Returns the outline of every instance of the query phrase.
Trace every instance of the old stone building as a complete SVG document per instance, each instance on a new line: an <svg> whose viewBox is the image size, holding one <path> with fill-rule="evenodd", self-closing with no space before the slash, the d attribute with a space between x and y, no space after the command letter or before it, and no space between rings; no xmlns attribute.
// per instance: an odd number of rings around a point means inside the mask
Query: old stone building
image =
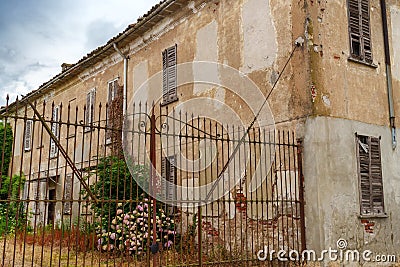
<svg viewBox="0 0 400 267"><path fill-rule="evenodd" d="M274 124L274 129L292 130L303 147L303 161L306 247L320 252L330 247L337 248L337 239L347 240L347 248L399 256L400 232L398 225L400 218L400 159L396 115L400 109L400 3L396 0L381 1L375 0L296 1L258 0L212 0L206 1L164 0L124 31L74 64L64 64L62 72L36 90L9 106L8 110L17 110L20 116L34 116L31 107L23 108L27 101L36 102L39 112L43 109L43 101L47 103L44 118L67 121L67 112L71 120L84 123L98 123L107 119L106 114L99 111L99 103L104 105L120 97L120 115L129 115L135 103L152 103L164 110L182 109L195 115L217 114L223 123L231 120L226 110L232 109L245 126L249 125L268 96L268 106L261 111L259 127ZM40 137L42 129L38 122L28 122L15 124L14 163L11 170L13 174L23 172L27 178L26 195L34 196L39 177L52 177L40 193L54 199L64 194L66 182L73 173L49 136ZM56 136L67 136L59 141L73 154L75 165L80 169L96 165L94 150L98 149L107 154L109 137L101 135L98 139L89 141L91 131L68 132L68 127L52 128ZM56 201L45 217L37 217L44 224L56 222L61 216L62 203ZM68 186L78 199L79 184L73 179ZM298 166L292 166L276 175L294 175ZM31 203L30 208L35 212L45 209ZM68 138L75 138L76 144L68 144ZM251 88L242 77L254 83Z"/></svg>

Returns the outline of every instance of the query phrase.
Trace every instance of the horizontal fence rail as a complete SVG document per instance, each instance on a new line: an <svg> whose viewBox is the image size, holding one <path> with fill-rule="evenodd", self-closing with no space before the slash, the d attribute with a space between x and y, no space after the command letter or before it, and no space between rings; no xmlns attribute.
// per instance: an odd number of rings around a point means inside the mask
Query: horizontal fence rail
<svg viewBox="0 0 400 267"><path fill-rule="evenodd" d="M305 249L303 188L301 149L293 132L263 127L254 127L249 131L241 126L225 125L211 119L171 110L166 107L153 108L145 104L134 105L123 118L120 97L105 105L79 107L72 104L14 102L12 109L7 105L1 118L0 223L0 266L201 266L205 265L226 266L266 266L274 262L276 255L264 261L259 258L269 251L301 251Z"/></svg>

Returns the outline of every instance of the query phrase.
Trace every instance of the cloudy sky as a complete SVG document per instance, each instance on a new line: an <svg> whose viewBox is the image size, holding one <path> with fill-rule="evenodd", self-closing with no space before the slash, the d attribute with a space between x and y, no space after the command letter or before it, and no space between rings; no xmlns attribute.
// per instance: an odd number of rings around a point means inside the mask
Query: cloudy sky
<svg viewBox="0 0 400 267"><path fill-rule="evenodd" d="M17 95L23 95L36 88L60 72L62 63L75 63L86 54L101 45L105 44L108 40L122 31L130 24L135 22L137 18L145 13L160 0L38 0L0 0L0 106L5 104L6 95L9 94L11 100L15 100Z"/></svg>

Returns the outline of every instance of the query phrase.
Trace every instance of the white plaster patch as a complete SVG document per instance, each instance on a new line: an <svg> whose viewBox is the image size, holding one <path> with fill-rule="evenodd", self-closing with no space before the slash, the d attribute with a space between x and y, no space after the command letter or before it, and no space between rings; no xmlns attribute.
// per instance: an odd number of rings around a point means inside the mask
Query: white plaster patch
<svg viewBox="0 0 400 267"><path fill-rule="evenodd" d="M331 102L328 96L327 95L323 95L322 98L323 101L326 106L330 107L331 106Z"/></svg>
<svg viewBox="0 0 400 267"><path fill-rule="evenodd" d="M195 61L201 61L218 62L218 53L217 36L218 26L216 21L213 21L197 31L196 40L196 48ZM194 81L208 81L216 84L220 84L220 81L218 73L218 64L210 65L210 68L205 71L203 70L196 69L196 64L194 64L193 69ZM198 95L203 93L215 87L215 85L207 84L203 84L195 83L194 85L193 94Z"/></svg>
<svg viewBox="0 0 400 267"><path fill-rule="evenodd" d="M148 99L148 83L144 83L147 81L148 77L148 62L149 61L145 60L134 67L133 74L133 86L134 90L133 92L135 95L135 102L139 103L140 102L144 104ZM128 102L132 100L133 95L127 97L131 97L128 101ZM141 90L137 90L142 86Z"/></svg>
<svg viewBox="0 0 400 267"><path fill-rule="evenodd" d="M398 8L393 6L390 8L391 18L391 24L392 36L391 41L392 39L393 58L392 62L393 62L392 66L393 76L395 79L400 80L400 29L399 24L400 26L400 8Z"/></svg>
<svg viewBox="0 0 400 267"><path fill-rule="evenodd" d="M249 73L253 71L267 68L272 66L277 56L277 36L270 8L269 0L246 0L243 6L242 13L242 21L244 45L243 50L243 64L241 70L246 73Z"/></svg>

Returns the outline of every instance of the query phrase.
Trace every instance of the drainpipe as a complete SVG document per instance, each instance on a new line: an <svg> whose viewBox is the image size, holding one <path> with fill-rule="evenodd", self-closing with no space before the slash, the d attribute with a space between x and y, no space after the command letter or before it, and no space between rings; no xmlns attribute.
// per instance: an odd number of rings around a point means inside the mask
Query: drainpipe
<svg viewBox="0 0 400 267"><path fill-rule="evenodd" d="M392 78L391 69L391 65L389 45L388 30L386 5L385 0L380 0L381 7L383 31L384 43L385 56L386 74L387 88L388 94L389 110L390 124L392 135L392 148L395 149L397 145L396 136L395 119L393 99Z"/></svg>
<svg viewBox="0 0 400 267"><path fill-rule="evenodd" d="M112 43L114 48L120 55L124 60L124 76L123 95L123 114L126 115L127 103L127 79L128 61L129 57L125 56L117 46L116 43Z"/></svg>

